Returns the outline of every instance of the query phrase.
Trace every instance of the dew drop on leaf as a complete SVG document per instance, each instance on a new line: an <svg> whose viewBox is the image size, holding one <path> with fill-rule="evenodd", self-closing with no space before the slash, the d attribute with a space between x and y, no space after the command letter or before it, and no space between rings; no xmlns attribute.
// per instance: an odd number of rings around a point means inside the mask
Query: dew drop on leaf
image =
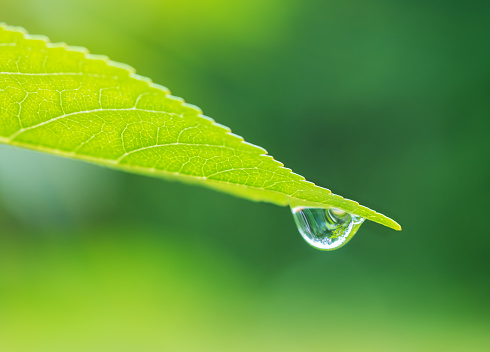
<svg viewBox="0 0 490 352"><path fill-rule="evenodd" d="M296 207L292 209L293 216L299 231L308 244L320 250L334 250L346 244L355 234L365 219L363 218L335 208L318 208Z"/></svg>

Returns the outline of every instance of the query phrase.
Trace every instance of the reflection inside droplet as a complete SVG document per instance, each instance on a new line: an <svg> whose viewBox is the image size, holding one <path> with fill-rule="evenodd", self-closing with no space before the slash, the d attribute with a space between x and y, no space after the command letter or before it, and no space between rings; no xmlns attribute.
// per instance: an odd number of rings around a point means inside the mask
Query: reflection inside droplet
<svg viewBox="0 0 490 352"><path fill-rule="evenodd" d="M333 250L338 248L347 243L355 234L365 219L363 218L335 208L318 208L296 207L292 209L293 216L299 231L305 240L312 246L321 250Z"/></svg>

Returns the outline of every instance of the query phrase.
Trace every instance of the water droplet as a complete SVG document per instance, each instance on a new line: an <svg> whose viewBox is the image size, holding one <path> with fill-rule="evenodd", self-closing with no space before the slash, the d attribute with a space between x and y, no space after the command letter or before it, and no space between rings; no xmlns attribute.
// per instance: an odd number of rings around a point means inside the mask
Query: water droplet
<svg viewBox="0 0 490 352"><path fill-rule="evenodd" d="M365 219L363 218L335 208L318 208L296 207L292 209L293 216L299 231L308 244L316 248L322 250L334 250L346 244L355 234Z"/></svg>

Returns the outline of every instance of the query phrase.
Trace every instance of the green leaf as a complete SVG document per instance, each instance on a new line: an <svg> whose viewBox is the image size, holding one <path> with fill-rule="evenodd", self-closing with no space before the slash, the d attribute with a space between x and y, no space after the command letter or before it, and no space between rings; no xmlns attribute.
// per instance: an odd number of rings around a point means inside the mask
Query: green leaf
<svg viewBox="0 0 490 352"><path fill-rule="evenodd" d="M400 226L394 221L353 201L345 199L304 179L267 154L263 148L245 142L242 137L232 134L228 128L203 115L201 110L170 94L168 89L135 74L131 67L110 61L106 57L89 54L86 49L51 43L44 37L27 35L23 29L0 24L0 142L7 144L86 161L125 171L198 184L248 199L281 205L323 207L335 207L398 230Z"/></svg>

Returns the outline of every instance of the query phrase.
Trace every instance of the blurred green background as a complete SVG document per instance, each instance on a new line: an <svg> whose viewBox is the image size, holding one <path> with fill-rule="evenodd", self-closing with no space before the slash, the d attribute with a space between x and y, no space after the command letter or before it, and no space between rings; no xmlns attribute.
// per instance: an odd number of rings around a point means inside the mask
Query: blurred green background
<svg viewBox="0 0 490 352"><path fill-rule="evenodd" d="M320 252L308 246L298 233L288 209L243 200L201 188L129 174L0 145L0 348L1 352L114 351L490 351L490 253L488 186L490 178L489 111L490 73L490 1L380 0L309 1L301 0L134 0L8 0L0 2L0 20L72 45L78 45L136 67L139 73L165 86L252 143L265 147L269 153L308 179L398 220L404 228L400 234L369 221L346 247L334 252Z"/></svg>

